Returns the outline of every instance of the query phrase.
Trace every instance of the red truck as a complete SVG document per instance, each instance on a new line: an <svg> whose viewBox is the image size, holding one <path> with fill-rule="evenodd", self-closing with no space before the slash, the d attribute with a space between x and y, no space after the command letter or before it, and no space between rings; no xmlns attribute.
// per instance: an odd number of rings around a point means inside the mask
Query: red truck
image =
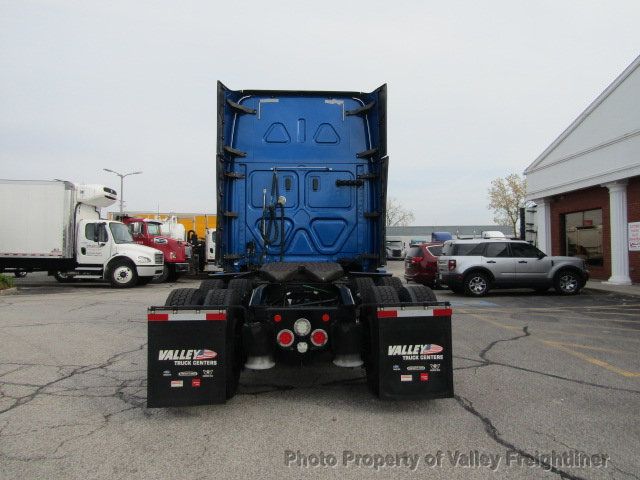
<svg viewBox="0 0 640 480"><path fill-rule="evenodd" d="M161 222L148 219L129 217L126 216L122 218L122 222L127 225L135 242L144 245L157 249L163 252L164 256L164 265L163 272L156 280L160 282L171 281L175 281L183 274L189 272L189 265L187 255L187 243L173 239L168 236L163 235L161 231Z"/></svg>

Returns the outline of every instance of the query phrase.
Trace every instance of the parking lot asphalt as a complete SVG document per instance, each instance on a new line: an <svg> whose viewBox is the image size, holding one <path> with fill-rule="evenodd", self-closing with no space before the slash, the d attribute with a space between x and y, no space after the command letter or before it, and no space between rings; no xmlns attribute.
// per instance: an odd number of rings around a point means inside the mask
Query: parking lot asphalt
<svg viewBox="0 0 640 480"><path fill-rule="evenodd" d="M118 291L99 283L61 285L35 273L18 281L18 295L0 295L0 478L374 478L638 478L640 474L640 297L588 291L573 297L517 291L495 292L480 300L437 290L438 299L454 305L453 330L455 399L385 403L369 395L361 369L343 369L322 364L303 367L279 366L267 372L242 372L240 393L225 405L186 408L146 409L146 306L162 303L175 284L153 285ZM180 287L197 286L196 280L180 280ZM390 271L400 272L401 262L390 263ZM578 461L584 466L566 465Z"/></svg>

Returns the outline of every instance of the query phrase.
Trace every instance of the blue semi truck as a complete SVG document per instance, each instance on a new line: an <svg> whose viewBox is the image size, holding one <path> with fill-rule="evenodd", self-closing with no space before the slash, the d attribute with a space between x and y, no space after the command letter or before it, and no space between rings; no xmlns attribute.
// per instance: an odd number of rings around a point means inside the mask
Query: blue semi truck
<svg viewBox="0 0 640 480"><path fill-rule="evenodd" d="M385 212L388 168L386 84L372 92L230 90L218 82L216 180L218 213L216 255L223 272L201 282L200 288L173 289L164 305L148 308L148 406L161 407L223 403L235 394L243 368L258 370L274 368L281 363L327 362L327 368L362 368L372 393L384 399L452 397L453 393L451 331L451 307L437 300L431 289L423 286L406 286L385 271Z"/></svg>

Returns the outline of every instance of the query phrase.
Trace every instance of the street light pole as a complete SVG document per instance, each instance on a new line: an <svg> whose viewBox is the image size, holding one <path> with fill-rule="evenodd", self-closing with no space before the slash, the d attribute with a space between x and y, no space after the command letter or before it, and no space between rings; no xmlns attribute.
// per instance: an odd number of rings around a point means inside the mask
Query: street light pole
<svg viewBox="0 0 640 480"><path fill-rule="evenodd" d="M144 172L140 171L132 172L124 174L122 174L113 170L105 168L102 169L107 172L113 173L120 177L120 213L122 216L123 212L123 207L124 191L123 193L124 178L131 175L141 174Z"/></svg>

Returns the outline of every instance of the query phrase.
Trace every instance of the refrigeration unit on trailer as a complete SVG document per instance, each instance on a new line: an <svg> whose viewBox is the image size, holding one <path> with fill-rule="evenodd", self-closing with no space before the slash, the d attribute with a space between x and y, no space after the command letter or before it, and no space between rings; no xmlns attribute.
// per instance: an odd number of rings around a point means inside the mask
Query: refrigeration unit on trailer
<svg viewBox="0 0 640 480"><path fill-rule="evenodd" d="M388 158L386 132L386 85L370 93L353 92L230 90L218 83L216 260L224 271L203 281L198 289L173 289L164 305L148 308L148 406L155 407L220 403L234 396L242 369L265 370L286 363L326 362L327 368L364 368L370 390L382 399L452 397L451 307L437 300L431 289L420 285L406 286L383 270L386 256L385 227Z"/></svg>
<svg viewBox="0 0 640 480"><path fill-rule="evenodd" d="M64 181L40 181L0 180L0 219L5 228L0 229L0 271L14 269L30 272L35 271L47 271L61 282L70 282L80 279L107 279L116 287L127 287L147 283L156 275L162 273L163 262L162 253L155 249L135 244L125 225L119 222L100 219L100 209L111 205L117 201L117 193L108 187L93 184L79 185Z"/></svg>

